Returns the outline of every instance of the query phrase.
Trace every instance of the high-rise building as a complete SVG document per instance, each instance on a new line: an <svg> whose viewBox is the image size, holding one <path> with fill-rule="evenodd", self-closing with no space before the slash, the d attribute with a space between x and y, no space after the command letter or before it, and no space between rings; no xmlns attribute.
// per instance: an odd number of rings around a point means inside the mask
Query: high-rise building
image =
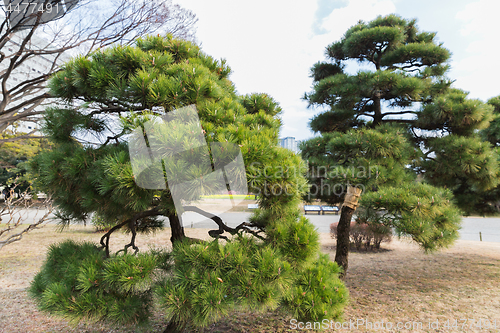
<svg viewBox="0 0 500 333"><path fill-rule="evenodd" d="M25 60L17 67L12 70L6 83L7 89L11 89L23 82L36 78L49 72L54 64L55 59L59 55L57 62L57 66L67 61L69 57L63 54L61 55L57 54L39 55L33 56ZM25 31L19 31L6 43L2 50L5 55L5 59L0 64L0 75L4 74L7 69L10 65L10 57L17 52L27 32ZM16 123L16 126L8 127L12 130L19 133L29 133L38 128L38 123L24 119ZM45 40L33 35L27 45L27 49L37 50L50 49L49 43ZM30 92L26 92L19 100L10 103L11 107L30 99ZM45 106L39 106L34 110L43 109ZM39 90L31 92L39 94L43 91ZM29 103L24 110L32 105ZM0 100L3 98L0 93Z"/></svg>
<svg viewBox="0 0 500 333"><path fill-rule="evenodd" d="M288 149L294 152L295 153L299 153L300 151L298 148L298 143L299 145L300 141L295 140L295 137L288 137L280 139L280 146L284 148Z"/></svg>

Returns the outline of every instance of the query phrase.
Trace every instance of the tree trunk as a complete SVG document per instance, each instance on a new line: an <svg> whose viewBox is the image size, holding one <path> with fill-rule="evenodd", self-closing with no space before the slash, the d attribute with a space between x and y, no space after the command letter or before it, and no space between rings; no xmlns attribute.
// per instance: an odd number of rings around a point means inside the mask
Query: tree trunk
<svg viewBox="0 0 500 333"><path fill-rule="evenodd" d="M342 206L341 214L337 228L337 236L336 251L335 262L343 268L343 272L340 276L344 278L347 272L348 266L348 260L350 237L350 230L351 220L355 209L351 208L347 206Z"/></svg>
<svg viewBox="0 0 500 333"><path fill-rule="evenodd" d="M171 229L171 237L170 239L172 243L173 244L178 241L182 241L186 237L184 231L184 229L182 225L180 217L176 214L170 214L172 215L168 215L168 217Z"/></svg>
<svg viewBox="0 0 500 333"><path fill-rule="evenodd" d="M186 238L183 227L181 222L181 218L176 214L167 215L168 217L171 229L171 237L170 239L173 246L177 242L181 241ZM179 324L179 323L172 319L167 326L163 333L181 333L183 330L183 326Z"/></svg>
<svg viewBox="0 0 500 333"><path fill-rule="evenodd" d="M173 320L171 320L167 326L163 333L181 333L183 330L183 326Z"/></svg>
<svg viewBox="0 0 500 333"><path fill-rule="evenodd" d="M378 91L373 99L374 115L373 122L373 126L376 126L382 123L382 118L381 103L380 94Z"/></svg>

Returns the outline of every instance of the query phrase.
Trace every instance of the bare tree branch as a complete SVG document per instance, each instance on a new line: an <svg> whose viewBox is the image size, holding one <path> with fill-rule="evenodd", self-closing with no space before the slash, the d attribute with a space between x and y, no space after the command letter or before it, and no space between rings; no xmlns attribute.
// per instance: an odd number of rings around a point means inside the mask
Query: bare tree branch
<svg viewBox="0 0 500 333"><path fill-rule="evenodd" d="M29 210L33 208L35 204L28 192L26 191L20 194L18 198L15 197L14 188L9 191L4 193L8 197L0 207L0 220L2 224L0 228L0 250L5 246L18 241L22 239L23 236L33 230L41 228L50 220L49 216L53 209L51 198L44 199L42 203L37 206L35 216L32 222L28 224L23 224L27 217ZM38 217L42 207L45 212L41 217Z"/></svg>
<svg viewBox="0 0 500 333"><path fill-rule="evenodd" d="M0 132L4 131L17 121L28 120L38 122L44 106L51 97L48 93L46 84L49 77L58 71L62 62L75 55L87 55L94 51L117 43L124 44L131 44L139 37L148 34L159 33L163 34L170 33L178 37L194 41L195 25L197 20L194 14L169 0L81 0L69 10L60 13L59 19L47 22L42 12L14 12L9 8L2 5L3 17L0 21ZM22 3L27 4L27 8L33 8L35 4L47 7L51 2L53 9L58 3L60 11L64 8L62 0L23 0ZM126 110L130 105L118 105L108 107L121 107ZM19 134L19 138L26 138L26 134Z"/></svg>

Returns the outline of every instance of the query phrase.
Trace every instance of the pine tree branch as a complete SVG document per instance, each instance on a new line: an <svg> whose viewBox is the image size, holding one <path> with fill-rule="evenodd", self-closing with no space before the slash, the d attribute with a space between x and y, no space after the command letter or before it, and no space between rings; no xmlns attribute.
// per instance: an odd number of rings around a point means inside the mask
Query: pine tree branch
<svg viewBox="0 0 500 333"><path fill-rule="evenodd" d="M124 245L124 249L120 250L115 254L117 254L123 251L126 255L128 247L132 247L135 251L134 254L138 254L136 253L140 250L139 249L135 244L136 235L137 235L135 223L137 219L130 219L128 223L129 228L132 234L131 240L129 244Z"/></svg>
<svg viewBox="0 0 500 333"><path fill-rule="evenodd" d="M106 257L110 258L109 257L109 242L111 234L115 231L121 228L126 225L131 223L134 225L137 220L141 218L154 216L163 215L159 211L158 206L148 211L141 212L111 228L106 234L101 237L100 242L101 246L100 249L105 249ZM131 242L133 244L135 240L135 235ZM133 248L136 249L136 247Z"/></svg>
<svg viewBox="0 0 500 333"><path fill-rule="evenodd" d="M362 113L358 113L355 117L355 118L353 119L358 120L359 117L363 116L372 117L373 119L374 115L372 114L371 114L364 112L360 112Z"/></svg>
<svg viewBox="0 0 500 333"><path fill-rule="evenodd" d="M407 110L408 111L394 112L386 112L382 114L382 117L385 117L387 115L394 115L409 114L413 114L417 115L418 113L417 111Z"/></svg>
<svg viewBox="0 0 500 333"><path fill-rule="evenodd" d="M263 230L255 231L250 229L250 227L256 227L252 224L247 222L243 222L235 228L232 228L226 225L220 217L216 215L212 214L197 207L193 206L183 206L184 211L188 211L195 212L201 215L211 219L219 226L219 230L211 230L208 232L211 237L216 238L220 238L227 239L227 237L221 236L225 231L233 235L237 234L241 230L249 233L262 240L265 239L261 236L257 234Z"/></svg>
<svg viewBox="0 0 500 333"><path fill-rule="evenodd" d="M118 143L118 139L127 133L126 132L125 130L114 136L107 136L107 137L106 141L100 146L102 147L106 146L111 140L115 140L117 144Z"/></svg>

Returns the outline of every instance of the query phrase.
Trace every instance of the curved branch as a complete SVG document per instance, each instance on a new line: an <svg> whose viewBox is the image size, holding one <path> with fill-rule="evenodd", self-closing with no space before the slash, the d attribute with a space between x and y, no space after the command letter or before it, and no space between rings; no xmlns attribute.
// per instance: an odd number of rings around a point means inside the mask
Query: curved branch
<svg viewBox="0 0 500 333"><path fill-rule="evenodd" d="M417 115L420 114L416 111L408 110L409 111L393 112L386 112L382 114L382 118L383 117L387 115L394 115L409 114L413 114Z"/></svg>
<svg viewBox="0 0 500 333"><path fill-rule="evenodd" d="M374 116L375 115L364 112L360 112L362 113L357 113L354 119L356 120L361 116L365 116L369 117L374 118Z"/></svg>
<svg viewBox="0 0 500 333"><path fill-rule="evenodd" d="M119 229L128 223L128 220L127 220L113 227L101 237L100 242L101 246L100 249L105 249L105 253L107 258L109 258L109 243L110 235L115 231Z"/></svg>
<svg viewBox="0 0 500 333"><path fill-rule="evenodd" d="M101 249L105 249L106 257L110 258L109 257L109 242L111 234L115 231L121 228L126 225L132 223L134 226L137 219L145 217L161 215L158 208L155 208L148 211L141 212L126 220L113 227L100 238ZM132 245L128 244L125 249L131 246L136 249L134 242L135 242L135 226L131 230L133 233L133 237L131 243Z"/></svg>
<svg viewBox="0 0 500 333"><path fill-rule="evenodd" d="M221 235L226 231L232 235L237 234L241 230L249 233L262 240L265 238L257 234L263 230L255 231L250 229L250 227L256 227L252 224L247 222L243 222L235 228L232 228L226 225L220 217L205 211L197 207L193 206L183 206L184 210L187 211L195 212L201 215L211 219L219 226L219 230L211 230L208 232L211 237L216 238L220 238L227 239L227 237Z"/></svg>
<svg viewBox="0 0 500 333"><path fill-rule="evenodd" d="M126 255L128 247L132 247L135 251L134 254L138 254L136 253L140 250L139 249L135 244L135 239L137 234L136 229L136 220L138 219L130 219L128 225L132 235L130 243L125 245L124 248L125 249L120 250L115 254L117 254L123 251Z"/></svg>

